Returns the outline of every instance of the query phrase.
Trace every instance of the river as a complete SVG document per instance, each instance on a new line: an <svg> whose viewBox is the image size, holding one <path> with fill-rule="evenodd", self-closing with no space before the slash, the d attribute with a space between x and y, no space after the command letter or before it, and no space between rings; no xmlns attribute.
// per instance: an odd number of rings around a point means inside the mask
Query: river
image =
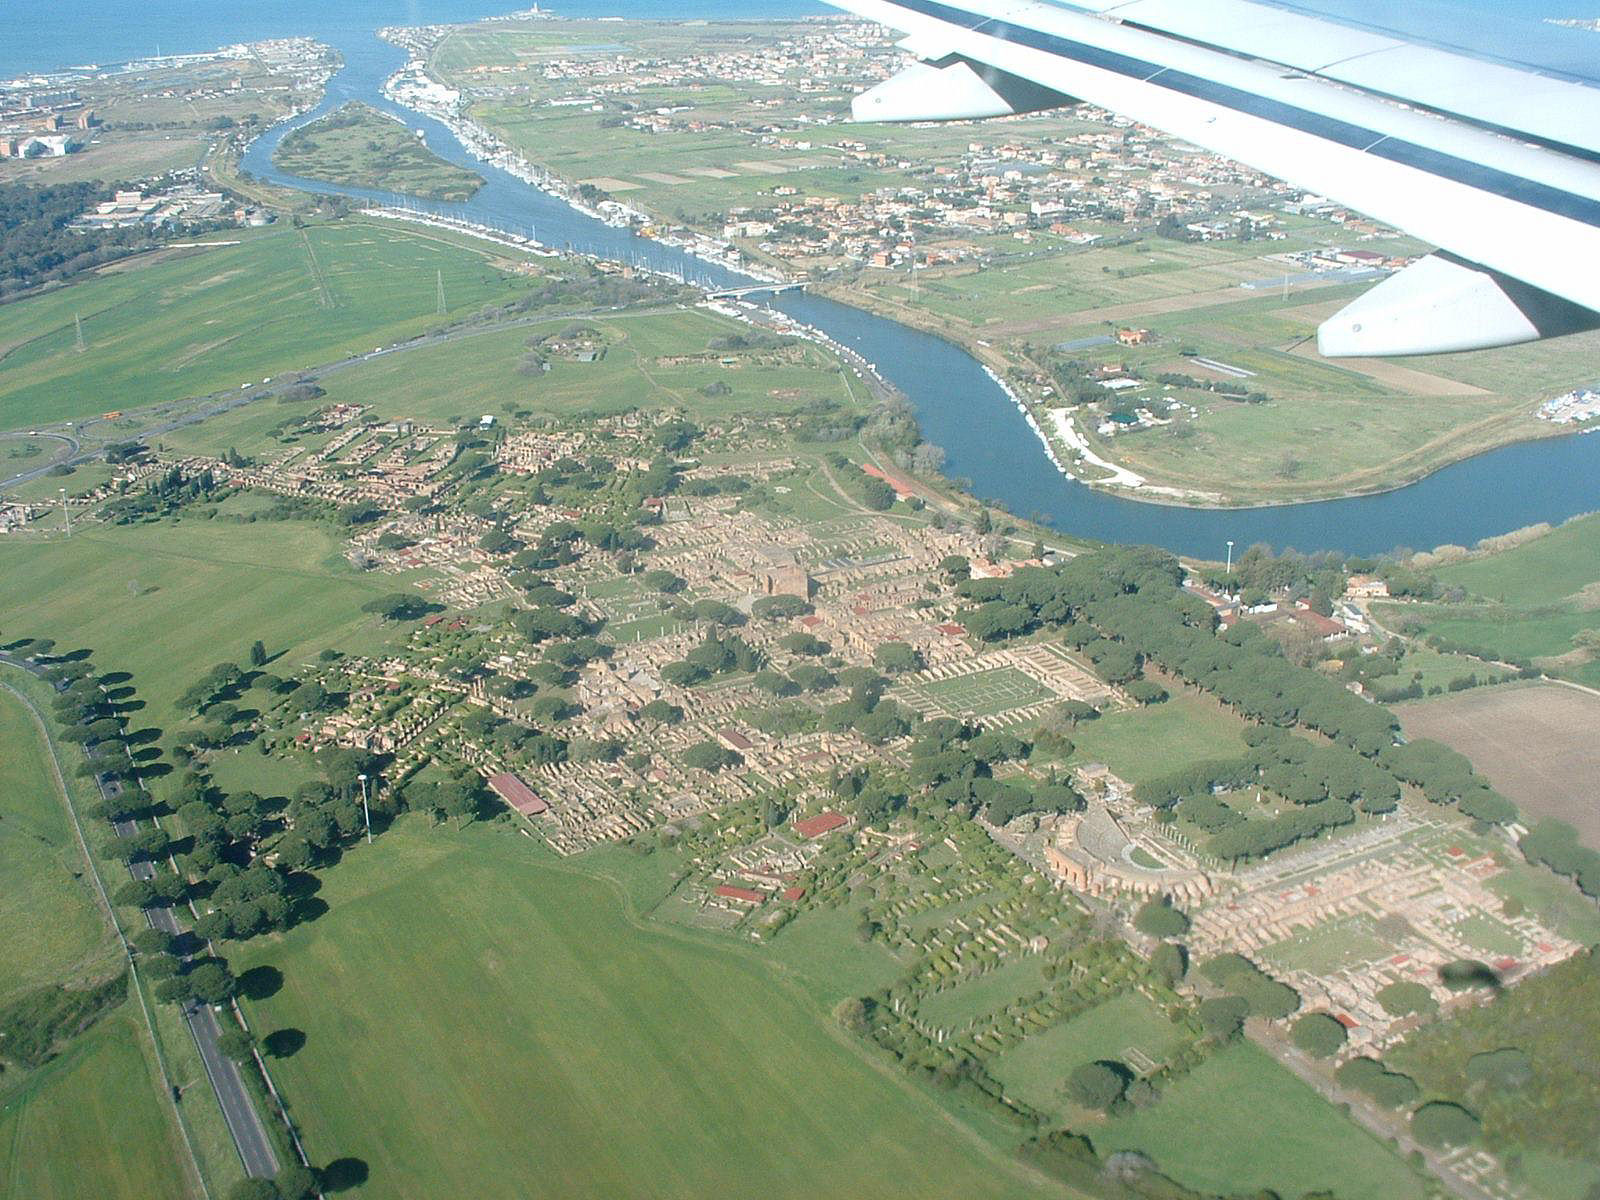
<svg viewBox="0 0 1600 1200"><path fill-rule="evenodd" d="M1285 506L1229 509L1195 509L1138 501L1092 489L1058 473L1022 413L976 360L951 342L813 294L793 293L772 298L771 305L857 351L911 400L927 438L945 449L948 475L967 480L978 498L1069 533L1107 541L1156 544L1187 555L1221 558L1227 542L1373 555L1399 547L1428 548L1447 542L1465 544L1542 520L1554 522L1600 507L1600 436L1567 437L1505 447L1447 467L1408 487L1377 495ZM404 64L405 53L373 36L375 25L470 20L468 0L357 0L353 3L312 5L303 0L279 0L227 26L235 32L211 38L211 45L241 38L306 33L337 47L346 60L317 109L262 136L248 151L242 165L257 176L287 186L413 207L533 236L546 245L643 265L717 287L753 282L728 269L603 223L469 153L443 124L390 103L380 92L385 79ZM478 171L489 181L469 203L457 205L428 204L388 194L290 177L272 164L270 155L285 132L352 98L401 115L440 156ZM730 0L639 0L605 7L564 5L562 11L585 15L679 16L689 7L702 16L745 15L749 7ZM800 3L764 6L775 16L824 10ZM104 12L103 0L69 0Z"/></svg>

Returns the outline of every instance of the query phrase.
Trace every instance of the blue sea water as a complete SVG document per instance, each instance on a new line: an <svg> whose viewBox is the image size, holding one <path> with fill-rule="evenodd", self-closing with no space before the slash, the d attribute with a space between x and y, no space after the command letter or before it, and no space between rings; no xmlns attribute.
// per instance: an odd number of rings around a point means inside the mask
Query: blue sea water
<svg viewBox="0 0 1600 1200"><path fill-rule="evenodd" d="M132 0L3 0L0 13L0 78L88 63L111 63L155 54L199 52L234 42L310 34L334 43L384 25L467 21L526 7L525 3L498 4L493 0ZM1547 18L1600 16L1600 6L1565 0L1319 0L1285 5L1600 81L1600 36L1540 24ZM549 6L562 15L585 17L622 16L665 19L794 17L833 11L815 0L558 0Z"/></svg>

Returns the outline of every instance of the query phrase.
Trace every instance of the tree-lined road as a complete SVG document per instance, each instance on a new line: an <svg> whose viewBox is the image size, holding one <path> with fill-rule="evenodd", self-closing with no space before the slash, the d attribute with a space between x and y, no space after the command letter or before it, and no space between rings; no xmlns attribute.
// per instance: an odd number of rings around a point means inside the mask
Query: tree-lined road
<svg viewBox="0 0 1600 1200"><path fill-rule="evenodd" d="M211 1006L191 1001L183 1010L183 1019L193 1039L247 1175L253 1178L273 1178L279 1171L278 1159L270 1138L236 1063L220 1051L221 1027ZM151 927L176 938L184 932L170 906L156 905L143 910ZM110 804L122 792L121 783L96 775L95 780L103 798ZM0 652L0 661L43 678L43 671L36 663ZM136 880L150 881L155 875L154 865L141 859L128 865L130 874ZM113 825L118 836L129 837L138 832L137 821L127 820ZM52 741L46 743L62 779L66 777Z"/></svg>

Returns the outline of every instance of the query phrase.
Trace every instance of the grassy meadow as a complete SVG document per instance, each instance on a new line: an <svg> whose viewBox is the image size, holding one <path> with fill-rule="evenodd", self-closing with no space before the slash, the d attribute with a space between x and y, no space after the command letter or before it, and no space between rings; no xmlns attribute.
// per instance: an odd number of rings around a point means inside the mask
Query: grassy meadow
<svg viewBox="0 0 1600 1200"><path fill-rule="evenodd" d="M378 416L440 421L522 409L561 416L675 406L692 410L692 417L703 424L744 414L793 410L804 398L821 396L847 404L851 397L836 366L820 352L808 348L797 363L726 368L713 361L665 365L657 359L704 350L707 341L742 328L728 319L696 309L675 309L649 314L587 319L606 334L605 355L590 364L556 358L547 372L522 370L521 362L530 341L564 328L566 321L502 330L377 358L321 379L328 395L318 403L346 402L370 405ZM296 410L268 404L170 435L171 442L219 453L237 433L240 445ZM727 395L705 396L699 389L720 382L732 389Z"/></svg>
<svg viewBox="0 0 1600 1200"><path fill-rule="evenodd" d="M412 817L368 850L360 848L325 879L329 914L278 938L241 947L239 966L267 965L282 971L282 990L249 1006L257 1028L294 1027L306 1033L305 1047L276 1066L314 1158L348 1154L368 1165L368 1183L350 1195L684 1196L737 1191L772 1196L1049 1195L1051 1188L956 1124L896 1072L866 1060L806 997L743 951L629 923L610 884L556 865L503 827L433 828Z"/></svg>
<svg viewBox="0 0 1600 1200"><path fill-rule="evenodd" d="M141 1046L145 1036L131 1003L112 1013L13 1092L0 1092L0 1200L186 1200L190 1195L178 1135L162 1109L158 1084Z"/></svg>
<svg viewBox="0 0 1600 1200"><path fill-rule="evenodd" d="M362 603L392 588L390 580L364 578L345 562L333 532L308 522L259 522L247 525L191 518L138 527L89 528L47 543L0 543L0 610L6 611L8 635L54 638L61 650L88 647L100 669L130 671L146 706L133 720L170 731L183 715L174 711L174 700L215 662L243 660L253 640L262 639L282 672L328 645L355 652L377 647L387 635L375 617L360 611Z"/></svg>
<svg viewBox="0 0 1600 1200"><path fill-rule="evenodd" d="M1097 719L1081 723L1067 734L1076 746L1075 762L1099 761L1132 784L1166 775L1189 763L1244 751L1244 722L1208 697L1179 691L1164 703L1149 708L1109 713Z"/></svg>
<svg viewBox="0 0 1600 1200"><path fill-rule="evenodd" d="M274 151L273 161L279 168L301 177L454 202L465 202L484 184L482 175L451 163L432 152L402 121L354 100L332 113L288 134Z"/></svg>
<svg viewBox="0 0 1600 1200"><path fill-rule="evenodd" d="M1269 1187L1285 1197L1326 1189L1341 1197L1382 1197L1386 1200L1418 1200L1428 1193L1422 1181L1391 1148L1349 1121L1332 1117L1328 1103L1253 1043L1243 1042L1219 1051L1165 1091L1159 1104L1084 1130L1102 1152L1135 1148L1149 1155L1167 1175L1191 1187L1229 1195Z"/></svg>
<svg viewBox="0 0 1600 1200"><path fill-rule="evenodd" d="M1454 604L1380 604L1380 615L1392 626L1407 625L1486 654L1530 659L1551 672L1600 687L1600 658L1578 648L1574 639L1593 638L1600 624L1600 514L1576 518L1542 536L1512 548L1435 569L1435 574L1446 587L1460 587L1468 593L1466 602Z"/></svg>
<svg viewBox="0 0 1600 1200"><path fill-rule="evenodd" d="M93 896L80 849L72 829L48 755L48 748L31 714L13 692L0 685L0 863L4 863L5 885L0 890L0 1002L25 989L64 980L103 978L114 971L121 956L104 913ZM15 673L8 667L0 677L2 685Z"/></svg>
<svg viewBox="0 0 1600 1200"><path fill-rule="evenodd" d="M482 250L469 249L458 240L370 221L348 220L339 223L241 234L240 244L158 252L109 267L70 285L0 308L0 429L23 428L206 394L337 359L417 334L438 324L437 283L442 276L449 313L476 311L486 300L514 295L515 288ZM81 318L86 349L77 350L75 318Z"/></svg>

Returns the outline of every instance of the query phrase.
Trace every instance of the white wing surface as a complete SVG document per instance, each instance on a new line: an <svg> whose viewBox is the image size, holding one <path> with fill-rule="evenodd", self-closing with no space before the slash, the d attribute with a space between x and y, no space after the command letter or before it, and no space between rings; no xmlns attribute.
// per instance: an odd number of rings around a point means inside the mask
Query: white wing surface
<svg viewBox="0 0 1600 1200"><path fill-rule="evenodd" d="M1418 354L1504 345L1600 325L1600 89L1242 0L1126 0L1086 12L1031 0L828 0L835 5L907 33L906 47L922 61L856 99L857 120L928 120L1000 115L1081 100L1125 115L1359 211L1442 248L1386 281L1323 325L1318 346L1327 355Z"/></svg>

